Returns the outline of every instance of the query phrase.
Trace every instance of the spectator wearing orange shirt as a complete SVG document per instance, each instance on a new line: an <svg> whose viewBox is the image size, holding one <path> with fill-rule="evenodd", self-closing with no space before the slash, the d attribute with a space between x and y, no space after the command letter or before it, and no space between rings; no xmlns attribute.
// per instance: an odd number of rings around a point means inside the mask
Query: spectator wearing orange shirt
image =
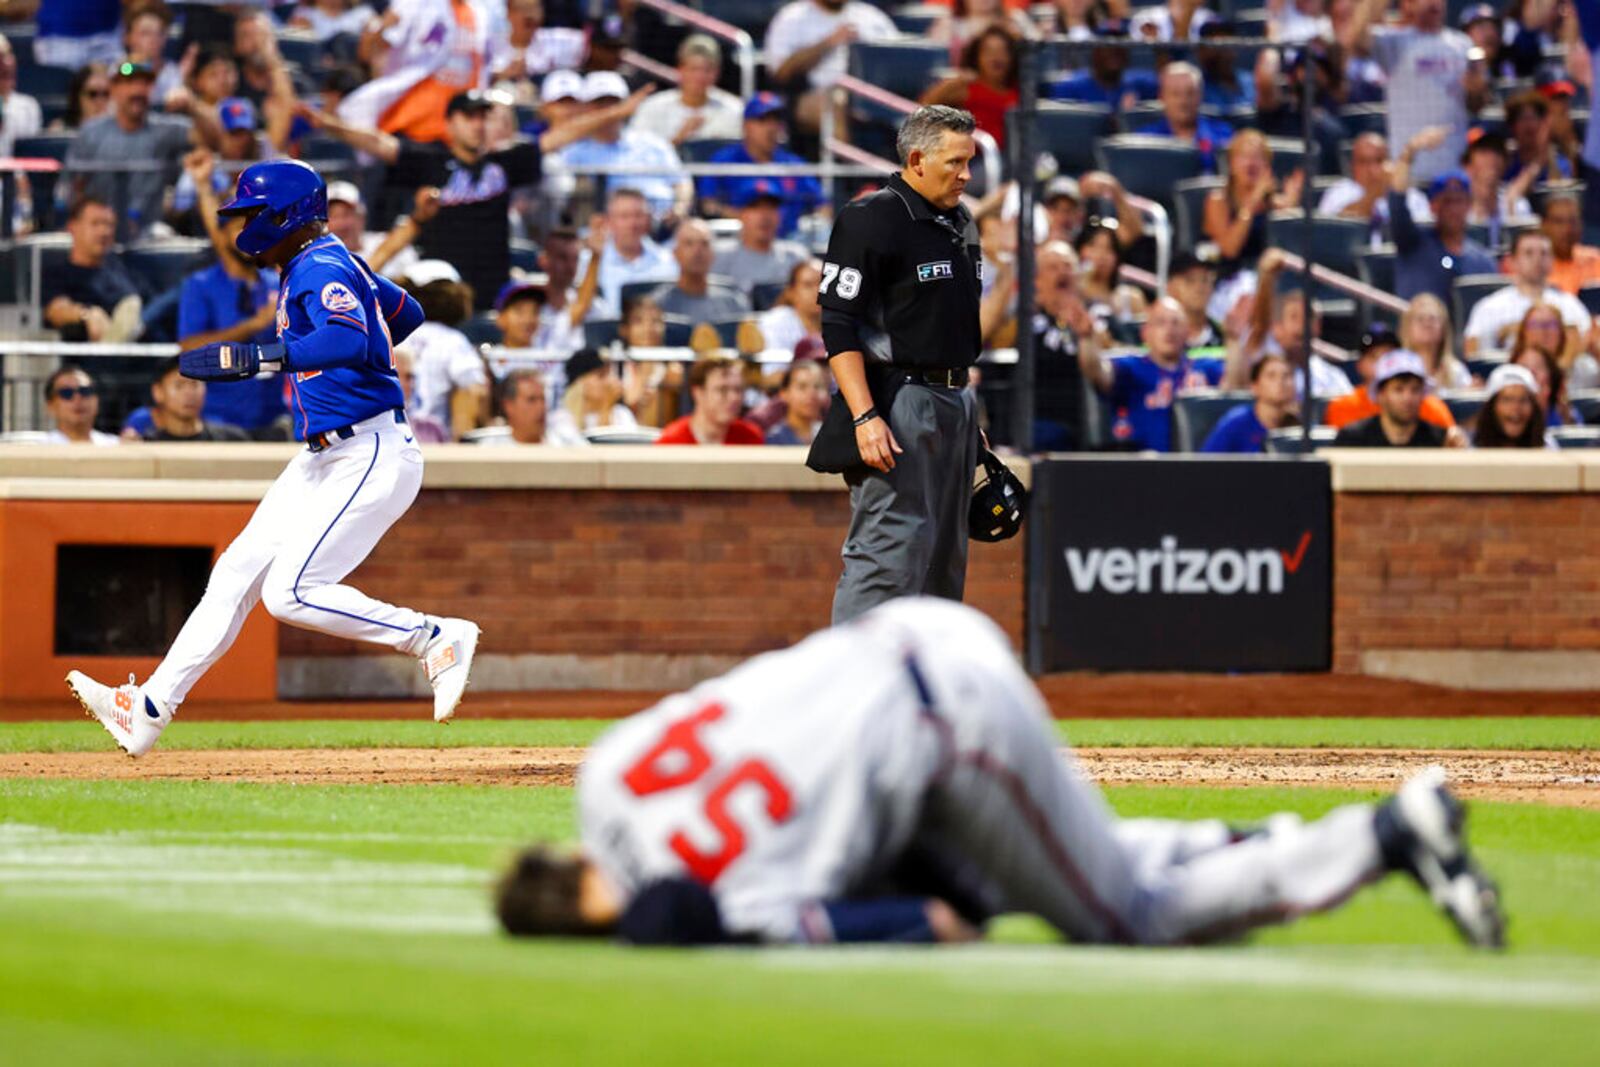
<svg viewBox="0 0 1600 1067"><path fill-rule="evenodd" d="M742 370L737 360L725 358L707 358L696 362L690 369L689 381L693 407L691 414L674 420L665 427L656 443L686 445L759 445L764 443L764 435L756 425L739 417L744 393Z"/></svg>
<svg viewBox="0 0 1600 1067"><path fill-rule="evenodd" d="M1335 428L1340 428L1379 414L1379 405L1369 389L1361 388L1329 401L1321 421ZM1363 383L1372 382L1378 361L1385 353L1400 348L1400 339L1387 324L1376 323L1362 338L1361 353L1357 362L1357 369ZM1444 428L1454 427L1455 421L1448 407L1436 395L1424 395L1419 414L1422 421Z"/></svg>

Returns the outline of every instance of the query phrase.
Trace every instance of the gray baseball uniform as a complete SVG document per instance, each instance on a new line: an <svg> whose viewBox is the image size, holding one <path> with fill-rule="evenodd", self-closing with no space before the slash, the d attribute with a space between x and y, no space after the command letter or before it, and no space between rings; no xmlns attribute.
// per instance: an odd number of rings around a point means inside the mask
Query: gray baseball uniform
<svg viewBox="0 0 1600 1067"><path fill-rule="evenodd" d="M833 940L824 904L850 899L875 884L913 840L937 847L997 910L1034 912L1076 941L1150 944L1207 941L1332 906L1384 871L1369 805L1346 806L1311 824L1280 815L1261 834L1238 840L1218 821L1119 820L1059 744L1043 703L1000 631L980 613L943 599L899 600L675 696L612 728L594 746L579 777L579 811L583 848L625 897L656 879L691 877L711 888L728 932L776 942Z"/></svg>

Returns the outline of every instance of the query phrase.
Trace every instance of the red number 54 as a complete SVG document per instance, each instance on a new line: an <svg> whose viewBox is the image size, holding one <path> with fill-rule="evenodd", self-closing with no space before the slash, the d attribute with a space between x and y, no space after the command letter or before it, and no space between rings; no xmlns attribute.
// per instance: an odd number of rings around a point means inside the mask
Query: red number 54
<svg viewBox="0 0 1600 1067"><path fill-rule="evenodd" d="M720 836L720 847L710 854L697 848L682 830L674 832L667 842L696 880L709 887L742 854L746 844L745 833L728 810L729 799L741 788L759 788L765 796L765 811L774 824L785 822L793 810L791 794L764 761L751 758L736 764L714 784L705 798L704 812L707 820ZM711 769L712 759L697 735L701 728L722 718L725 712L721 705L712 703L670 725L659 740L623 776L624 784L637 796L643 797L688 785L700 779Z"/></svg>

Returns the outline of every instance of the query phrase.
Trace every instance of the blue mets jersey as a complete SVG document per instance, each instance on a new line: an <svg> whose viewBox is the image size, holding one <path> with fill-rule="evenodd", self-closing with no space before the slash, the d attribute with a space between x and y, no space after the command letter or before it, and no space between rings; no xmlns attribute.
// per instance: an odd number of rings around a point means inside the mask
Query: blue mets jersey
<svg viewBox="0 0 1600 1067"><path fill-rule="evenodd" d="M394 364L393 348L423 319L418 305L394 283L376 274L331 235L320 237L298 253L283 272L277 316L277 335L286 348L286 371L290 384L289 406L299 439L341 427L405 405Z"/></svg>

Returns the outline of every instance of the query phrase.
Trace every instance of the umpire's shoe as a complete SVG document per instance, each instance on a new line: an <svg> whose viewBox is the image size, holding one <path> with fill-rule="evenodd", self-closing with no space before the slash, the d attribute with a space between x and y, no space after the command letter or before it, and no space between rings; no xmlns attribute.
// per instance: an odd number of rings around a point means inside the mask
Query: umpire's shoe
<svg viewBox="0 0 1600 1067"><path fill-rule="evenodd" d="M1395 796L1378 808L1374 824L1387 865L1411 874L1457 927L1462 936L1474 946L1499 949L1505 947L1505 921L1496 884L1475 864L1467 850L1464 830L1465 812L1462 803L1446 789L1444 768L1434 764L1409 780Z"/></svg>
<svg viewBox="0 0 1600 1067"><path fill-rule="evenodd" d="M98 683L81 672L73 670L65 677L69 687L87 713L98 721L108 731L119 746L131 756L138 757L148 752L155 744L164 729L172 720L171 710L159 706L134 683L134 677L130 674L128 684L114 688Z"/></svg>
<svg viewBox="0 0 1600 1067"><path fill-rule="evenodd" d="M434 717L437 722L449 721L460 702L467 684L480 630L477 625L466 619L439 619L421 655L423 666L434 692Z"/></svg>

